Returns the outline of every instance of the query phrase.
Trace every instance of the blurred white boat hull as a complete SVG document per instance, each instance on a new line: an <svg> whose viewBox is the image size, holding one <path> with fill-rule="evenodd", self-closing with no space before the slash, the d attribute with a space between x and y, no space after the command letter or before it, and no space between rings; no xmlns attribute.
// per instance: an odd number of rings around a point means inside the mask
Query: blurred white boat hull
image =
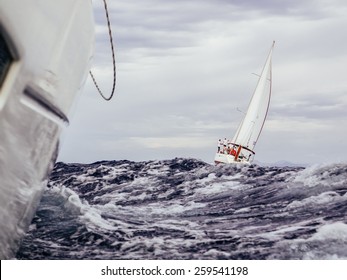
<svg viewBox="0 0 347 280"><path fill-rule="evenodd" d="M26 231L34 215L42 193L54 164L57 155L58 141L62 129L68 122L68 113L76 97L82 88L88 73L93 52L94 40L94 25L91 0L61 0L57 1L35 0L1 0L0 19L0 259L13 258L22 238Z"/></svg>

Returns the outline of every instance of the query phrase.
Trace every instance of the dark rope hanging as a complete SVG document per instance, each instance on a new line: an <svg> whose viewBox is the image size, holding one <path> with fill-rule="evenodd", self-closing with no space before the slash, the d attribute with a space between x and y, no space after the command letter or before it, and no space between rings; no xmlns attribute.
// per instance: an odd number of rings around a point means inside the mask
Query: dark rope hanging
<svg viewBox="0 0 347 280"><path fill-rule="evenodd" d="M111 93L109 97L106 97L102 92L91 70L89 73L93 81L95 86L99 93L102 97L104 99L107 101L111 100L113 96L115 91L116 81L116 71L115 54L113 40L111 28L111 25L109 17L108 9L107 5L106 0L103 0L104 4L105 12L108 26L109 34L109 38L111 47L113 63L113 85Z"/></svg>

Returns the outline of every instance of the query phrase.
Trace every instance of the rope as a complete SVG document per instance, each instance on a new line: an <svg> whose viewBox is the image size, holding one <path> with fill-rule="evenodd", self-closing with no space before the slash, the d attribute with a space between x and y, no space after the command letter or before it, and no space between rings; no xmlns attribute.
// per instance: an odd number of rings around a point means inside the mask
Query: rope
<svg viewBox="0 0 347 280"><path fill-rule="evenodd" d="M111 28L111 25L106 0L103 0L104 4L105 11L107 22L109 33L109 38L111 47L113 64L113 85L111 93L109 97L106 97L102 92L91 70L90 69L89 73L92 79L97 90L101 96L104 100L109 101L111 100L113 96L115 91L116 81L116 71L115 54L113 40Z"/></svg>

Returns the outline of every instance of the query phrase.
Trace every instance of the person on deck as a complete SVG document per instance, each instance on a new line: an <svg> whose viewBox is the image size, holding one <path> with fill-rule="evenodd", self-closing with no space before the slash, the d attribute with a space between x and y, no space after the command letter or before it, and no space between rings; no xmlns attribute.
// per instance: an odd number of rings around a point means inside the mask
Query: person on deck
<svg viewBox="0 0 347 280"><path fill-rule="evenodd" d="M236 151L235 146L233 146L230 153L233 157L234 156L236 155Z"/></svg>
<svg viewBox="0 0 347 280"><path fill-rule="evenodd" d="M223 145L226 147L228 143L228 140L225 138L223 141Z"/></svg>
<svg viewBox="0 0 347 280"><path fill-rule="evenodd" d="M223 152L226 153L227 153L227 146L228 142L226 138L223 140L223 149L224 147Z"/></svg>
<svg viewBox="0 0 347 280"><path fill-rule="evenodd" d="M218 142L217 146L218 150L217 152L220 153L221 151L222 145L223 147L221 139L219 139Z"/></svg>

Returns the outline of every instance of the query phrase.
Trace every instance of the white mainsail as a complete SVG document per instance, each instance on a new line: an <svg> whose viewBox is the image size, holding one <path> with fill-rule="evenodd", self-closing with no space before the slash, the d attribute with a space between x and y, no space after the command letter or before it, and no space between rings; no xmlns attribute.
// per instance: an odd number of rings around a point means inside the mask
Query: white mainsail
<svg viewBox="0 0 347 280"><path fill-rule="evenodd" d="M271 95L272 73L272 54L275 42L273 43L259 79L246 113L238 128L236 133L231 142L237 150L236 154L231 154L228 152L223 151L216 154L215 161L218 162L228 163L237 162L250 162L251 156L255 154L253 151L263 127L268 111Z"/></svg>

